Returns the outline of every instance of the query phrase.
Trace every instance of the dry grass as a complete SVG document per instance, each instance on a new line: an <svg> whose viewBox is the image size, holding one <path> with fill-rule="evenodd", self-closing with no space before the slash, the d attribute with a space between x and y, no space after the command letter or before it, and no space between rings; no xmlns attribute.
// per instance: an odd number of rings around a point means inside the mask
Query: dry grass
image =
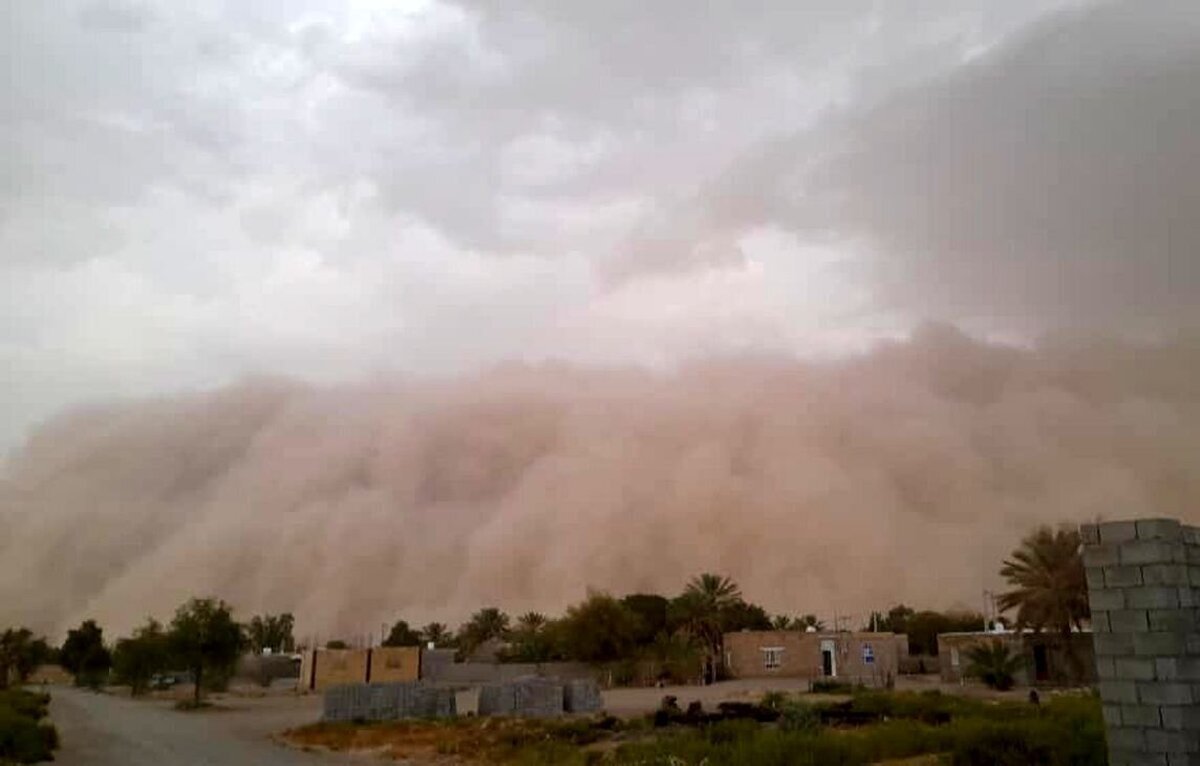
<svg viewBox="0 0 1200 766"><path fill-rule="evenodd" d="M556 741L583 747L604 747L612 737L611 733L597 729L592 721L547 721L486 717L473 717L447 721L402 721L363 724L345 723L319 723L287 731L282 736L286 742L302 748L368 754L419 764L505 764L523 750L544 743Z"/></svg>

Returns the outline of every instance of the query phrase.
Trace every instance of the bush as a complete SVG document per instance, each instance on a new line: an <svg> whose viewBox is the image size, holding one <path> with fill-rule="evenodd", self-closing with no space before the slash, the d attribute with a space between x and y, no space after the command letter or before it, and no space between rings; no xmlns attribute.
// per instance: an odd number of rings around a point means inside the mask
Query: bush
<svg viewBox="0 0 1200 766"><path fill-rule="evenodd" d="M53 759L53 751L58 745L57 731L51 724L39 722L47 715L48 695L28 693L22 690L9 690L0 693L0 762L32 763Z"/></svg>

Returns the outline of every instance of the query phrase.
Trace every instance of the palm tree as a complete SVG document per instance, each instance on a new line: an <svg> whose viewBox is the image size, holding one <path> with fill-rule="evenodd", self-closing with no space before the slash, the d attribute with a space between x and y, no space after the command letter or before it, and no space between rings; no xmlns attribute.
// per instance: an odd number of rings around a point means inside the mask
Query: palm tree
<svg viewBox="0 0 1200 766"><path fill-rule="evenodd" d="M536 633L544 627L548 622L548 618L542 613L530 611L521 615L517 618L517 631L531 634Z"/></svg>
<svg viewBox="0 0 1200 766"><path fill-rule="evenodd" d="M793 629L795 623L793 619L786 615L777 615L772 618L772 628L777 631L785 631Z"/></svg>
<svg viewBox="0 0 1200 766"><path fill-rule="evenodd" d="M503 639L508 637L510 619L508 615L494 607L488 607L475 612L467 623L460 628L458 640L461 654L468 656L484 643L492 639Z"/></svg>
<svg viewBox="0 0 1200 766"><path fill-rule="evenodd" d="M1011 689L1015 683L1015 675L1024 667L1024 657L1011 652L1000 639L970 647L966 652L969 662L966 673L980 678L988 687L1002 691Z"/></svg>
<svg viewBox="0 0 1200 766"><path fill-rule="evenodd" d="M676 601L676 609L685 626L690 633L704 644L707 655L705 673L706 678L715 680L716 669L723 654L723 614L742 600L740 589L730 578L710 573L702 573L689 581L683 593Z"/></svg>
<svg viewBox="0 0 1200 766"><path fill-rule="evenodd" d="M445 624L437 622L431 622L420 629L419 633L423 642L432 643L436 646L444 646L451 643L452 637L448 628Z"/></svg>
<svg viewBox="0 0 1200 766"><path fill-rule="evenodd" d="M1073 628L1077 630L1090 615L1084 566L1082 560L1082 541L1077 530L1065 527L1053 532L1049 527L1041 527L1022 540L1021 544L1004 563L1000 573L1014 589L1000 595L996 602L1002 611L1016 609L1016 627L1038 630L1051 629L1068 637Z"/></svg>

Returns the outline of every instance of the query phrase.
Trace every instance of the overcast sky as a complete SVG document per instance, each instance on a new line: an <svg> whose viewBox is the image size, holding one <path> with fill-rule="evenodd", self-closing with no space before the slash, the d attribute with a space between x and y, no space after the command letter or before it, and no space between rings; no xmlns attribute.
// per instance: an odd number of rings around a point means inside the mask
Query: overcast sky
<svg viewBox="0 0 1200 766"><path fill-rule="evenodd" d="M817 355L852 353L931 318L953 322L977 334L1020 340L1063 328L1154 336L1196 329L1200 311L1200 15L1187 0L1121 4L1015 0L661 2L575 0L156 3L51 1L0 5L0 397L0 447L14 446L31 426L65 406L88 400L211 387L252 373L285 374L324 382L393 370L446 374L513 358L663 365L694 356L746 351Z"/></svg>

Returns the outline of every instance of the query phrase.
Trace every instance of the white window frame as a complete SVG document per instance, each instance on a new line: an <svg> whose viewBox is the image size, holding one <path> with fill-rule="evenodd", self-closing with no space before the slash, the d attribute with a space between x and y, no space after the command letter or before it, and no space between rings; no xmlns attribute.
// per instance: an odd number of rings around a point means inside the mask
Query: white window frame
<svg viewBox="0 0 1200 766"><path fill-rule="evenodd" d="M781 668L783 663L784 647L761 647L760 651L762 654L764 670L777 670Z"/></svg>

